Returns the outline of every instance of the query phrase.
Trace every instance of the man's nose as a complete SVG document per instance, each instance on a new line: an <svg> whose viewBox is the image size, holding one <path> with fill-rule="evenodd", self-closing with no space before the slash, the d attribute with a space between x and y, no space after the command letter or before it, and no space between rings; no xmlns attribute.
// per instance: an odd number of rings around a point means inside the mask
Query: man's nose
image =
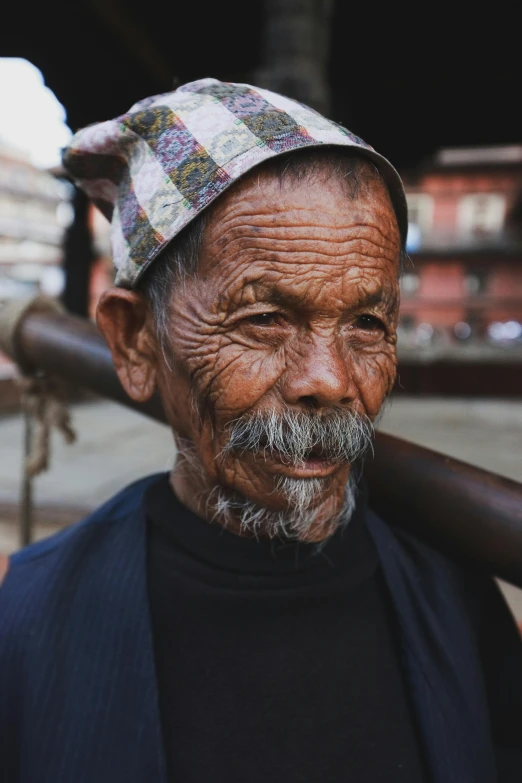
<svg viewBox="0 0 522 783"><path fill-rule="evenodd" d="M358 394L353 372L353 358L348 348L331 337L325 339L315 335L305 340L301 340L292 355L288 357L288 363L283 382L283 392L286 402L291 405L299 405L318 409L335 405L347 405L353 403Z"/></svg>

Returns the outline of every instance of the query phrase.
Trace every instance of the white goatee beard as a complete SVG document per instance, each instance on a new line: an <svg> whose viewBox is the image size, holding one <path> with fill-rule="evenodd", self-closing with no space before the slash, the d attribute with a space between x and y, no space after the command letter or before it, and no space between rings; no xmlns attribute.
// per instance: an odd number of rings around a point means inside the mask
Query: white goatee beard
<svg viewBox="0 0 522 783"><path fill-rule="evenodd" d="M209 494L206 502L211 521L217 521L225 527L239 525L239 532L244 535L297 540L307 540L310 531L319 518L324 516L325 512L323 503L316 508L317 496L324 492L326 479L316 478L310 479L283 477L278 482L277 487L288 503L287 509L274 511L261 506L241 496L229 493L221 487L215 487ZM346 485L343 504L341 508L327 517L324 526L329 536L341 527L346 526L353 514L356 505L357 485L356 477L351 473Z"/></svg>
<svg viewBox="0 0 522 783"><path fill-rule="evenodd" d="M348 408L335 408L323 414L286 408L281 411L259 411L241 416L227 425L228 440L219 457L223 460L232 453L239 457L244 454L276 455L283 464L299 466L311 457L317 456L337 463L351 466L349 478L344 489L344 496L340 509L338 497L333 495L320 503L321 498L331 485L331 478L298 478L280 476L274 489L286 500L286 508L276 512L218 485L202 495L201 500L208 519L237 530L244 535L303 540L309 539L314 527L320 525L325 538L350 521L356 504L357 482L356 472L360 471L364 455L372 449L373 423L368 417ZM179 450L187 468L193 473L198 461L190 444L178 442Z"/></svg>

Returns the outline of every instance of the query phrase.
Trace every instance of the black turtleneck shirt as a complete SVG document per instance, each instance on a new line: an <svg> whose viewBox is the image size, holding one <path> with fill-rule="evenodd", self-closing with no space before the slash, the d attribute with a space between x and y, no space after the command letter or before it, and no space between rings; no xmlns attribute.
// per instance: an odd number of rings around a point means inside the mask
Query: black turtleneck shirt
<svg viewBox="0 0 522 783"><path fill-rule="evenodd" d="M148 583L160 707L168 779L172 783L418 783L428 781L401 665L394 621L373 543L364 525L365 503L362 495L349 525L335 534L322 546L275 540L243 538L197 517L177 500L165 474L149 488L144 503L149 526Z"/></svg>

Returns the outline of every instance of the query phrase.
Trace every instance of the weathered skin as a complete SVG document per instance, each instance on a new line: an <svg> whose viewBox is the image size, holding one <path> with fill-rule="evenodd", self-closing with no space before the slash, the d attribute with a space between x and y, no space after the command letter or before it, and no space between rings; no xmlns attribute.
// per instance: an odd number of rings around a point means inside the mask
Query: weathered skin
<svg viewBox="0 0 522 783"><path fill-rule="evenodd" d="M202 470L197 471L181 458L173 471L172 483L180 500L201 516L208 516L204 492L219 484L271 509L285 508L285 501L273 488L279 475L324 476L324 491L317 504L318 516L307 540L321 540L329 533L328 521L341 505L349 468L315 460L300 470L260 455L220 456L227 438L225 425L247 411L282 409L286 406L322 412L333 406L350 406L374 419L394 383L396 368L396 331L399 298L398 277L400 242L396 220L386 188L374 176L352 201L337 181L320 178L315 184L280 181L263 172L243 180L219 199L205 233L198 276L178 288L171 306L171 355L168 363L158 345L147 306L139 293L113 288L105 293L99 305L98 322L108 341L121 382L132 398L144 402L158 385L169 422L176 436L191 443Z"/></svg>

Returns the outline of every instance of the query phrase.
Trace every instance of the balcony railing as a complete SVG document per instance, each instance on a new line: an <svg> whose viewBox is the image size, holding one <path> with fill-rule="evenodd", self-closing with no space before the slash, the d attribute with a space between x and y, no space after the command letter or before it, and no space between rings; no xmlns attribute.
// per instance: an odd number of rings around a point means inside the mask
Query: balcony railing
<svg viewBox="0 0 522 783"><path fill-rule="evenodd" d="M435 253L433 254L466 253L494 253L505 254L522 253L522 239L504 231L492 233L474 234L456 231L438 231L423 231L414 236L409 235L408 244L408 251L410 255Z"/></svg>

